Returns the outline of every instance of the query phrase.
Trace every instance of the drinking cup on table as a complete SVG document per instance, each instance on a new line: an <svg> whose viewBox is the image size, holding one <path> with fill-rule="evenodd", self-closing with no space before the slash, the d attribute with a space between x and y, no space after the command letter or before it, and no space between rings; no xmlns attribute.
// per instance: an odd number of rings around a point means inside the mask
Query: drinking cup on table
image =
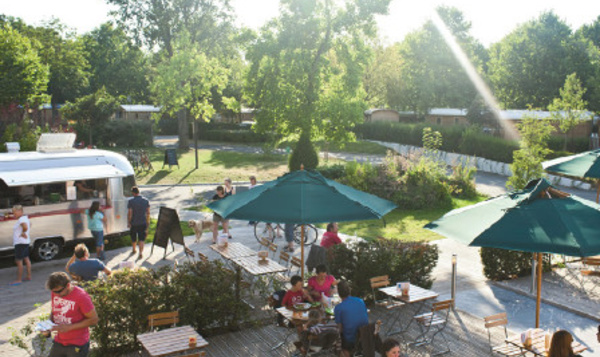
<svg viewBox="0 0 600 357"><path fill-rule="evenodd" d="M196 347L197 343L197 338L194 336L190 336L189 339L189 347L192 348Z"/></svg>
<svg viewBox="0 0 600 357"><path fill-rule="evenodd" d="M401 291L403 296L407 296L409 295L410 283L408 282L402 282L401 285Z"/></svg>
<svg viewBox="0 0 600 357"><path fill-rule="evenodd" d="M548 332L546 332L545 337L545 350L548 352L551 344L552 335Z"/></svg>

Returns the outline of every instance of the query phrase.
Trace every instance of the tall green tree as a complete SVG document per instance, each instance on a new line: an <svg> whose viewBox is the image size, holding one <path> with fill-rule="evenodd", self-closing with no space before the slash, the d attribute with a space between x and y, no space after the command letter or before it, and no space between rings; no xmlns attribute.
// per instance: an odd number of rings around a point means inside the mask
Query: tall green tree
<svg viewBox="0 0 600 357"><path fill-rule="evenodd" d="M24 36L7 24L0 28L0 109L12 104L26 106L38 102L45 91L48 81L48 67L43 64L37 52L28 38Z"/></svg>
<svg viewBox="0 0 600 357"><path fill-rule="evenodd" d="M589 42L574 36L568 25L552 12L547 12L542 14L536 19L530 21L518 27L499 42L493 45L490 50L490 58L488 75L496 96L503 107L508 108L524 108L530 105L534 107L545 108L559 95L559 91L568 75L574 72L578 73L590 95L595 95L599 88L596 79L596 72L594 63L597 59L597 51Z"/></svg>
<svg viewBox="0 0 600 357"><path fill-rule="evenodd" d="M555 99L548 107L552 118L558 121L558 125L561 131L564 135L564 141L563 150L567 150L568 133L574 128L584 121L590 115L586 110L587 102L583 99L586 89L582 87L581 82L575 73L571 73L566 79L564 87L560 89L560 97Z"/></svg>
<svg viewBox="0 0 600 357"><path fill-rule="evenodd" d="M180 120L179 125L187 127L187 113L191 115L194 120L209 120L215 113L212 97L213 91L221 94L227 83L227 69L215 58L209 58L201 49L198 44L193 44L188 36L181 34L179 39L175 42L172 56L165 55L157 65L155 74L152 79L151 89L157 103L161 105L163 112L172 115L178 115ZM188 149L187 135L180 136L180 147Z"/></svg>
<svg viewBox="0 0 600 357"><path fill-rule="evenodd" d="M83 41L56 19L52 19L43 26L29 29L28 34L30 38L35 40L36 46L40 55L42 62L48 65L50 74L47 93L51 96L51 103L53 110L53 122L58 118L57 105L68 101L73 102L78 98L88 93L89 79L89 64L85 55Z"/></svg>
<svg viewBox="0 0 600 357"><path fill-rule="evenodd" d="M399 49L402 62L400 69L400 80L394 90L396 94L390 101L390 105L400 109L412 110L417 113L424 114L432 107L453 107L466 108L471 104L476 95L476 90L463 68L433 22L428 20L420 29L408 34L400 45ZM455 8L442 6L437 9L439 15L454 38L470 60L473 66L483 73L483 64L486 57L486 52L482 45L469 34L471 24L465 20L463 14Z"/></svg>
<svg viewBox="0 0 600 357"><path fill-rule="evenodd" d="M90 66L90 91L95 92L104 87L112 96L126 98L135 103L143 103L149 101L149 84L147 78L149 67L148 60L140 48L133 44L121 29L109 23L104 24L83 36L84 50L85 56Z"/></svg>
<svg viewBox="0 0 600 357"><path fill-rule="evenodd" d="M106 123L109 119L117 110L119 106L119 102L116 97L111 96L105 88L102 88L91 94L79 98L73 102L68 102L60 110L64 118L71 120L76 120L80 125L85 126L89 134L88 145L93 145L93 132Z"/></svg>
<svg viewBox="0 0 600 357"><path fill-rule="evenodd" d="M543 120L538 118L533 114L528 114L523 118L522 122L518 125L518 129L521 135L520 148L513 153L513 162L510 166L512 173L506 184L507 188L513 190L518 190L523 189L530 180L544 177L544 172L542 163L551 152L547 145L551 134L554 130L550 120Z"/></svg>
<svg viewBox="0 0 600 357"><path fill-rule="evenodd" d="M582 26L578 29L576 33L581 36L591 41L596 47L600 48L600 15L590 24L586 24Z"/></svg>
<svg viewBox="0 0 600 357"><path fill-rule="evenodd" d="M351 0L338 1L328 0L281 0L280 15L264 27L256 44L251 47L247 55L250 66L246 80L246 94L251 105L260 110L256 115L257 124L253 127L259 132L276 131L285 137L296 136L303 133L310 138L316 135L326 135L328 140L337 141L352 139L351 127L362 120L362 112L365 108L364 93L361 81L371 53L367 41L375 36L374 15L386 13L390 0L373 0L369 1Z"/></svg>
<svg viewBox="0 0 600 357"><path fill-rule="evenodd" d="M394 100L398 92L393 90L399 87L402 80L400 73L400 68L402 64L402 60L397 45L385 47L379 44L374 46L373 55L369 63L366 67L363 77L363 83L365 94L364 101L372 108L379 108L388 106L388 98Z"/></svg>

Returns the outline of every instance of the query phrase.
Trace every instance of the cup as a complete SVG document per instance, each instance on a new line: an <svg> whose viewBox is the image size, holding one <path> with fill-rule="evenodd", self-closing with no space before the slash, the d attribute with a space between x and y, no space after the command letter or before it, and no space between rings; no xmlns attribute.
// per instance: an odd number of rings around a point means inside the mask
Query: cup
<svg viewBox="0 0 600 357"><path fill-rule="evenodd" d="M548 331L545 335L545 350L548 351L550 351L549 350L551 343L552 336Z"/></svg>
<svg viewBox="0 0 600 357"><path fill-rule="evenodd" d="M402 282L401 285L401 291L403 296L408 296L409 294L410 287L410 283L408 282Z"/></svg>
<svg viewBox="0 0 600 357"><path fill-rule="evenodd" d="M189 347L191 348L195 348L197 344L197 338L194 336L190 336L189 339Z"/></svg>

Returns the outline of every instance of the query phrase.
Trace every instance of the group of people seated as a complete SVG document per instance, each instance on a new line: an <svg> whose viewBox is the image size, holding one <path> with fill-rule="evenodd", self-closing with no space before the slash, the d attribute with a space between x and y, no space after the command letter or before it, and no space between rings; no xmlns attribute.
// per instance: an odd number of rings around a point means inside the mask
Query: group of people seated
<svg viewBox="0 0 600 357"><path fill-rule="evenodd" d="M309 310L307 323L296 326L300 338L296 345L302 354L307 353L309 346L309 336L319 336L314 343L318 346L326 345L333 338L337 340L338 335L341 339L341 356L349 356L355 350L360 329L369 324L367 308L364 301L360 298L351 296L350 285L345 281L339 281L329 274L325 265L319 265L316 269L316 275L310 278L305 286L301 276L291 276L291 288L284 294L281 305L293 310L295 305L307 302L319 302L325 297L331 297L336 288L341 301L333 310L333 322L325 319L320 309ZM380 351L386 356L399 356L400 352L399 342L393 340L385 340Z"/></svg>

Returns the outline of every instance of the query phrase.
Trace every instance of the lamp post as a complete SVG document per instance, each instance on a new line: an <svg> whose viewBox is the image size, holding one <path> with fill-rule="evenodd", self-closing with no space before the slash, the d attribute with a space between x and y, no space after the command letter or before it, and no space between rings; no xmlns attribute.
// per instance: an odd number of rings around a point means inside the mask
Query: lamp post
<svg viewBox="0 0 600 357"><path fill-rule="evenodd" d="M457 263L457 255L453 253L452 258L452 267L451 288L451 297L453 301L453 307L455 306L456 296L456 289L457 269L456 271Z"/></svg>

